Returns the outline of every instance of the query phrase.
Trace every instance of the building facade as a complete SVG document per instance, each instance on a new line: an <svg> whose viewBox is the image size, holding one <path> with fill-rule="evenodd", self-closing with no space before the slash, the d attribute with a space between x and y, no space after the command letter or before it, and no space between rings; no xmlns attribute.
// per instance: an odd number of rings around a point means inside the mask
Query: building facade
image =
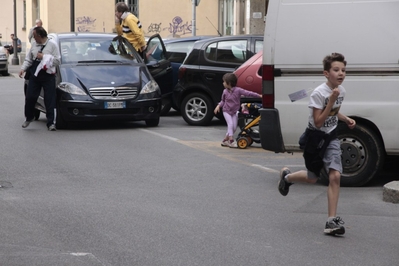
<svg viewBox="0 0 399 266"><path fill-rule="evenodd" d="M0 27L1 41L3 45L11 43L10 34L14 32L14 1L16 5L16 34L23 44L23 51L31 46L27 40L28 33L37 18L42 19L44 28L49 32L68 32L72 30L79 32L115 32L114 9L117 2L126 2L133 13L139 17L144 28L145 35L150 36L156 33L160 34L163 38L180 37L196 35L217 35L262 34L264 30L264 18L266 14L268 0L198 0L198 6L191 0L10 0L2 4L2 15L0 19ZM195 30L192 29L195 24Z"/></svg>

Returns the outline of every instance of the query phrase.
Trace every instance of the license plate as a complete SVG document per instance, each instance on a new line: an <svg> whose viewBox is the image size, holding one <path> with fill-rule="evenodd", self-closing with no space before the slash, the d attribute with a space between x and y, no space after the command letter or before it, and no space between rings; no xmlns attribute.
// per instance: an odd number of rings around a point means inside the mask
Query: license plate
<svg viewBox="0 0 399 266"><path fill-rule="evenodd" d="M104 108L107 109L121 109L126 108L126 102L122 101L120 102L104 102Z"/></svg>

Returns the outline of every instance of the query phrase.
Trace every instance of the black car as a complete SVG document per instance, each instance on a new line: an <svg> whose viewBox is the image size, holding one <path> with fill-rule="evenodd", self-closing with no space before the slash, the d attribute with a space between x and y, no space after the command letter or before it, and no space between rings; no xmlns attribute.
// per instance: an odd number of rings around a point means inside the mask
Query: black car
<svg viewBox="0 0 399 266"><path fill-rule="evenodd" d="M185 121L191 125L208 125L214 116L213 112L215 107L220 100L224 89L222 77L225 73L232 72L251 57L255 54L263 49L263 35L238 35L234 36L227 36L197 41L179 69L179 80L174 89L173 98Z"/></svg>
<svg viewBox="0 0 399 266"><path fill-rule="evenodd" d="M171 72L171 65L166 59L166 54L161 38L157 35L149 39L148 46L158 46L158 52L143 59L141 57L127 40L114 34L96 33L76 33L49 34L49 38L58 44L61 56L61 63L57 68L56 80L57 86L56 100L57 104L56 127L59 129L66 128L70 122L105 120L112 120L135 121L144 120L147 126L158 126L162 104L161 93L162 89L158 84L163 84L170 92ZM45 113L44 100L41 93L35 108Z"/></svg>
<svg viewBox="0 0 399 266"><path fill-rule="evenodd" d="M218 36L210 36L195 36L176 38L169 39L163 40L164 42L167 53L167 59L171 62L173 71L173 88L177 84L178 78L178 70L189 52L190 52L195 42L201 40L214 38Z"/></svg>

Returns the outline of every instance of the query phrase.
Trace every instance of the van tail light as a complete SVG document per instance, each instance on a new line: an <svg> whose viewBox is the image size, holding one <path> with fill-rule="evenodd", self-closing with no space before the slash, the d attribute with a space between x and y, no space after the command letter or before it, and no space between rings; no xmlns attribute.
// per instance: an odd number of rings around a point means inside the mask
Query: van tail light
<svg viewBox="0 0 399 266"><path fill-rule="evenodd" d="M186 70L186 68L184 67L180 67L178 71L178 79L182 79L184 77Z"/></svg>
<svg viewBox="0 0 399 266"><path fill-rule="evenodd" d="M274 65L263 65L262 68L262 97L262 104L263 108L274 108L275 97L274 92Z"/></svg>

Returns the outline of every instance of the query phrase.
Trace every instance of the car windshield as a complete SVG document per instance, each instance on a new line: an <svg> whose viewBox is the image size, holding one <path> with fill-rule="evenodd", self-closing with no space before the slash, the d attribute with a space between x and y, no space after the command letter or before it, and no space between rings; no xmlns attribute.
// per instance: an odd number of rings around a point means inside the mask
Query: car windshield
<svg viewBox="0 0 399 266"><path fill-rule="evenodd" d="M132 46L123 39L119 37L113 39L99 38L84 38L80 37L76 38L64 39L60 40L61 58L62 63L87 63L108 62L112 63L115 62L122 63L141 62L139 55L134 51Z"/></svg>

